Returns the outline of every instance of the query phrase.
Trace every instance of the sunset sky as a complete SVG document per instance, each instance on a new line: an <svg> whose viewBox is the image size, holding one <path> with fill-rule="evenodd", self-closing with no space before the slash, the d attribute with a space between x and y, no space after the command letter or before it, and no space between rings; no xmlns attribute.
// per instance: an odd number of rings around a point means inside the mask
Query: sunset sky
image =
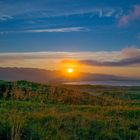
<svg viewBox="0 0 140 140"><path fill-rule="evenodd" d="M73 67L76 71L81 72L100 73L118 75L132 77L140 77L140 0L64 0L0 0L0 67L23 67L38 68L52 70L61 70L67 67Z"/></svg>

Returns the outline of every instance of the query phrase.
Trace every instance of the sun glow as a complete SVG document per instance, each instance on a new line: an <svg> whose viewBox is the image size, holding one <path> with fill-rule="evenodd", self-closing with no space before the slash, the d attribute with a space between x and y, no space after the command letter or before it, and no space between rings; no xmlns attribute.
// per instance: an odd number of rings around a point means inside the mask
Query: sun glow
<svg viewBox="0 0 140 140"><path fill-rule="evenodd" d="M77 77L79 77L79 73L78 69L80 69L81 68L79 63L75 60L62 60L60 66L61 66L61 70L63 71L61 71L63 76L68 78L73 79Z"/></svg>
<svg viewBox="0 0 140 140"><path fill-rule="evenodd" d="M74 69L72 68L68 68L67 71L69 73L73 73L74 71Z"/></svg>

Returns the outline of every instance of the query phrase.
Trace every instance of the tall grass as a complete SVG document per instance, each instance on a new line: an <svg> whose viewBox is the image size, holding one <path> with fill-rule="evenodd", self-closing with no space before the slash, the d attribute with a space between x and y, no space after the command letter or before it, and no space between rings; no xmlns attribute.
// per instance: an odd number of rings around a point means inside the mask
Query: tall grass
<svg viewBox="0 0 140 140"><path fill-rule="evenodd" d="M0 86L0 140L140 140L140 102L139 98L140 92L138 92L140 88L138 87L129 88L127 87L114 87L92 86L86 86L50 85L52 86L42 85L23 81L21 82L7 83L1 83Z"/></svg>

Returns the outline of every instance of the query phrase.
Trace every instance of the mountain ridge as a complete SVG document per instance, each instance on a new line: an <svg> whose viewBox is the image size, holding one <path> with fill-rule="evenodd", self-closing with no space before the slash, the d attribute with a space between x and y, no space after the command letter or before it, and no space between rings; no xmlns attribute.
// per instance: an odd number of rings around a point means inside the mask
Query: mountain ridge
<svg viewBox="0 0 140 140"><path fill-rule="evenodd" d="M21 80L25 80L33 82L44 83L55 83L73 81L82 81L105 80L137 80L139 79L134 79L126 77L117 76L113 75L100 74L86 73L80 73L80 76L78 77L74 77L70 79L66 76L62 75L60 71L54 70L53 71L49 70L42 69L36 68L22 68L12 67L8 67L2 68L4 67L0 67L0 80L15 81Z"/></svg>

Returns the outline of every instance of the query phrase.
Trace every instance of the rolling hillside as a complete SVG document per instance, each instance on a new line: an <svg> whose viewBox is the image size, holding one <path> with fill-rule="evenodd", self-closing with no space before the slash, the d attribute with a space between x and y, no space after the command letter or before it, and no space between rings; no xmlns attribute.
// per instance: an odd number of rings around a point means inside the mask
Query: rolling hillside
<svg viewBox="0 0 140 140"><path fill-rule="evenodd" d="M69 81L81 81L104 80L132 80L132 79L124 77L122 77L111 75L99 74L83 73L79 73L80 77L73 77L72 79L68 79L70 78L65 76L59 71L53 71L40 69L30 68L0 68L0 80L6 80L10 81L25 80L34 82L43 83L57 83Z"/></svg>
<svg viewBox="0 0 140 140"><path fill-rule="evenodd" d="M140 118L139 120L140 112L140 87L123 87L101 86L79 85L44 85L25 81L9 82L4 81L0 81L0 140L51 140L49 139L58 140L131 140L140 140Z"/></svg>

